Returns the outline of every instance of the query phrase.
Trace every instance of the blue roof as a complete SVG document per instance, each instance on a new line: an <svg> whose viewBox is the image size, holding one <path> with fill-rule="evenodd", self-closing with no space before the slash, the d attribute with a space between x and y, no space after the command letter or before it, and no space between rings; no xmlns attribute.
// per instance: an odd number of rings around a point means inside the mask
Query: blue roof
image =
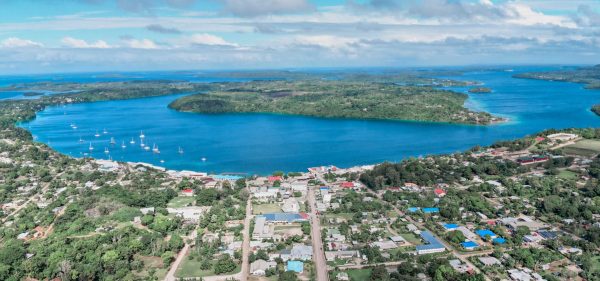
<svg viewBox="0 0 600 281"><path fill-rule="evenodd" d="M325 186L323 186L318 189L322 190L329 190L329 187Z"/></svg>
<svg viewBox="0 0 600 281"><path fill-rule="evenodd" d="M433 208L424 208L421 210L425 213L437 213L439 212L439 208L435 207L431 207Z"/></svg>
<svg viewBox="0 0 600 281"><path fill-rule="evenodd" d="M489 235L491 238L495 238L497 235L495 233L488 229L483 229L485 230L478 230L477 229L476 234L483 238L485 238Z"/></svg>
<svg viewBox="0 0 600 281"><path fill-rule="evenodd" d="M302 220L306 220L300 214L296 213L270 213L269 214L265 214L261 215L264 216L267 221L280 221L293 222Z"/></svg>
<svg viewBox="0 0 600 281"><path fill-rule="evenodd" d="M536 231L544 238L547 239L556 239L558 236L556 232L555 231L541 230Z"/></svg>
<svg viewBox="0 0 600 281"><path fill-rule="evenodd" d="M237 180L242 178L244 177L232 175L215 175L211 177L215 178L213 179L230 180Z"/></svg>
<svg viewBox="0 0 600 281"><path fill-rule="evenodd" d="M409 212L413 212L413 213L418 211L420 208L418 207L409 207L408 210Z"/></svg>
<svg viewBox="0 0 600 281"><path fill-rule="evenodd" d="M472 241L466 241L468 242L464 242L460 244L465 248L473 248L478 247L478 244Z"/></svg>
<svg viewBox="0 0 600 281"><path fill-rule="evenodd" d="M429 244L418 245L416 246L416 250L424 250L441 248L445 248L430 232L426 231L422 231L420 234L421 238L427 242Z"/></svg>
<svg viewBox="0 0 600 281"><path fill-rule="evenodd" d="M504 238L498 237L494 239L493 238L493 243L496 244L503 244L507 241Z"/></svg>
<svg viewBox="0 0 600 281"><path fill-rule="evenodd" d="M293 271L298 273L302 273L303 271L304 263L301 261L288 261L286 271Z"/></svg>
<svg viewBox="0 0 600 281"><path fill-rule="evenodd" d="M459 225L457 224L444 224L443 226L447 229L454 229L459 227Z"/></svg>

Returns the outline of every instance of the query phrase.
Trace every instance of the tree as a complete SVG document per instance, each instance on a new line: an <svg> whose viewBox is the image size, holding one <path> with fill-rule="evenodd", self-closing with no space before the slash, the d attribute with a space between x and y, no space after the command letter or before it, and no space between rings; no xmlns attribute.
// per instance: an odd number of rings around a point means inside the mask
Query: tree
<svg viewBox="0 0 600 281"><path fill-rule="evenodd" d="M174 258L174 252L170 251L165 251L161 256L162 262L163 260L163 265L165 268L169 266L173 260Z"/></svg>
<svg viewBox="0 0 600 281"><path fill-rule="evenodd" d="M383 266L378 266L374 268L373 267L370 278L371 281L384 281L389 280L389 275L386 268Z"/></svg>
<svg viewBox="0 0 600 281"><path fill-rule="evenodd" d="M226 273L234 271L236 267L236 263L233 261L229 255L222 255L219 259L215 264L213 269L215 274L219 274Z"/></svg>
<svg viewBox="0 0 600 281"><path fill-rule="evenodd" d="M286 272L281 272L278 277L278 281L295 281L299 280L296 274L292 271L284 271Z"/></svg>
<svg viewBox="0 0 600 281"><path fill-rule="evenodd" d="M204 206L211 206L214 201L218 200L219 196L219 194L217 190L212 188L204 188L199 191L196 197L197 201L198 204Z"/></svg>

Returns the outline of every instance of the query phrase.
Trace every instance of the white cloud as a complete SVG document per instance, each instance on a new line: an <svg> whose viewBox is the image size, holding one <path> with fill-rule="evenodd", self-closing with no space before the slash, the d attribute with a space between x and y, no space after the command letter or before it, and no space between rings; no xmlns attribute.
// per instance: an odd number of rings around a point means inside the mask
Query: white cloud
<svg viewBox="0 0 600 281"><path fill-rule="evenodd" d="M129 40L125 40L127 47L137 49L158 49L159 47L155 42L149 39L127 39Z"/></svg>
<svg viewBox="0 0 600 281"><path fill-rule="evenodd" d="M190 45L197 45L218 46L227 46L236 47L239 45L227 41L221 37L214 35L206 33L203 33L199 34L194 34L184 39L185 42Z"/></svg>
<svg viewBox="0 0 600 281"><path fill-rule="evenodd" d="M10 37L0 42L0 47L9 48L14 48L33 47L43 47L43 44L30 40L18 38L16 37Z"/></svg>
<svg viewBox="0 0 600 281"><path fill-rule="evenodd" d="M252 17L277 14L304 13L314 11L315 7L307 0L222 0L224 3L224 10L234 15L244 17Z"/></svg>
<svg viewBox="0 0 600 281"><path fill-rule="evenodd" d="M64 37L61 41L66 47L75 48L95 48L102 49L111 48L111 46L103 40L99 40L94 42L88 42L84 40L71 37Z"/></svg>

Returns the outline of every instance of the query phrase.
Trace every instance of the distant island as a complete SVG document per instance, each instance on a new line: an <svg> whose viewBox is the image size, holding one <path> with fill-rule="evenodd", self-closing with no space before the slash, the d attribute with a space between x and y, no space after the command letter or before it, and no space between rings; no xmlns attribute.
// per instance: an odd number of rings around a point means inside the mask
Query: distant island
<svg viewBox="0 0 600 281"><path fill-rule="evenodd" d="M222 88L205 94L199 94L182 97L171 103L169 107L179 111L214 114L221 113L268 113L291 114L331 118L343 118L397 120L426 121L486 125L504 120L484 112L474 112L465 108L464 103L468 96L464 94L422 86L403 86L391 83L315 80L310 81L259 81L226 85Z"/></svg>
<svg viewBox="0 0 600 281"><path fill-rule="evenodd" d="M471 93L491 93L492 91L492 89L487 87L476 87L468 90L470 94Z"/></svg>
<svg viewBox="0 0 600 281"><path fill-rule="evenodd" d="M44 93L38 92L27 92L23 93L23 96L28 97L40 96L44 95Z"/></svg>
<svg viewBox="0 0 600 281"><path fill-rule="evenodd" d="M536 72L532 72L517 74L512 77L518 78L533 79L539 80L556 81L579 83L585 84L585 88L590 89L600 89L600 65L596 65L591 67L582 67L569 70L558 71Z"/></svg>

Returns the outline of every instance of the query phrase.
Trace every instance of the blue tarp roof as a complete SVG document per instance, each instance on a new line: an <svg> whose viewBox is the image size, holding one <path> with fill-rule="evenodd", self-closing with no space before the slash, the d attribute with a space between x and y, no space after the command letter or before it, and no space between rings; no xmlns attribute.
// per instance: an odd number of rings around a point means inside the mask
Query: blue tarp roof
<svg viewBox="0 0 600 281"><path fill-rule="evenodd" d="M431 207L433 208L422 208L422 211L425 213L435 213L439 212L439 208L435 207Z"/></svg>
<svg viewBox="0 0 600 281"><path fill-rule="evenodd" d="M477 229L476 234L483 238L485 238L489 235L492 239L493 238L497 236L495 233L488 229L483 229L485 230L478 230Z"/></svg>
<svg viewBox="0 0 600 281"><path fill-rule="evenodd" d="M304 219L300 214L296 213L271 213L267 214L263 214L267 221L281 221L294 222L300 220L304 220Z"/></svg>
<svg viewBox="0 0 600 281"><path fill-rule="evenodd" d="M423 250L440 248L444 248L444 247L430 232L426 231L422 231L420 234L421 238L427 242L428 244L421 245L417 245L416 248L418 250Z"/></svg>
<svg viewBox="0 0 600 281"><path fill-rule="evenodd" d="M478 244L472 241L466 241L468 242L464 242L460 244L465 248L471 248L478 247Z"/></svg>
<svg viewBox="0 0 600 281"><path fill-rule="evenodd" d="M410 212L416 212L421 208L417 207L409 207L408 210Z"/></svg>
<svg viewBox="0 0 600 281"><path fill-rule="evenodd" d="M286 270L289 271L293 271L298 273L302 273L303 271L304 263L300 261L288 261Z"/></svg>
<svg viewBox="0 0 600 281"><path fill-rule="evenodd" d="M447 229L452 229L457 228L460 226L457 224L444 224L444 227Z"/></svg>
<svg viewBox="0 0 600 281"><path fill-rule="evenodd" d="M493 238L493 243L496 244L503 244L507 241L504 238L498 237L494 239Z"/></svg>

